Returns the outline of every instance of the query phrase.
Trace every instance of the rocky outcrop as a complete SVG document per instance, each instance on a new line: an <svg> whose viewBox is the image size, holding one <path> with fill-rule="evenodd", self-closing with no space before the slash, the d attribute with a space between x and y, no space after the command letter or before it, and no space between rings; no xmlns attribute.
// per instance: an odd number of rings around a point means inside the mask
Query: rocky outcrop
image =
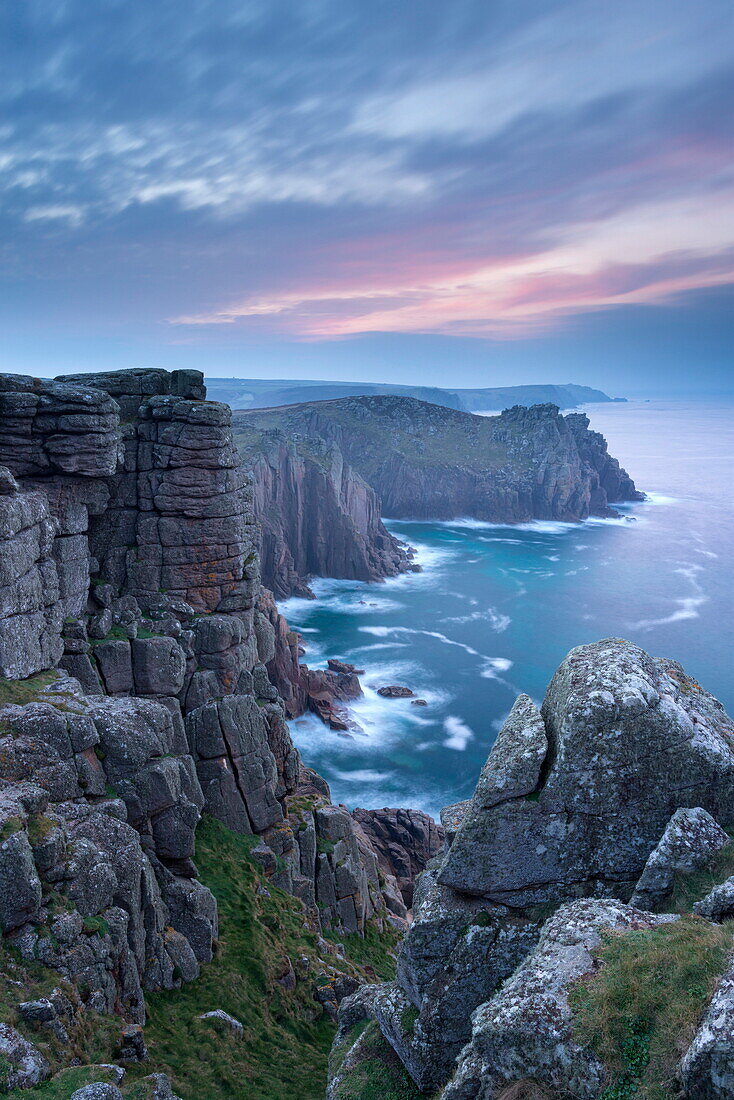
<svg viewBox="0 0 734 1100"><path fill-rule="evenodd" d="M115 372L47 382L22 376L0 376L0 581L0 684L6 705L0 706L0 920L3 932L26 960L40 960L79 988L86 1007L143 1022L145 990L170 989L194 978L211 958L218 925L215 899L196 879L193 838L201 812L207 811L238 832L257 835L253 853L273 882L304 900L304 920L314 931L363 932L369 920L382 927L403 922L406 910L394 881L380 872L375 852L346 810L330 805L326 784L304 770L286 724L286 710L269 673L284 626L261 589L251 488L233 442L229 409L206 401L200 373L153 371ZM343 691L360 689L351 672L326 672ZM295 681L307 700L317 695L315 679L301 685L296 653Z"/></svg>
<svg viewBox="0 0 734 1100"><path fill-rule="evenodd" d="M677 874L689 874L705 867L715 854L730 843L730 837L705 810L698 808L684 808L676 811L670 820L660 840L650 855L630 901L637 908L653 911L657 910L672 892Z"/></svg>
<svg viewBox="0 0 734 1100"><path fill-rule="evenodd" d="M567 936L568 924L592 914L593 938L604 923L636 921L651 928L657 918L624 906L636 889L644 899L661 884L665 894L675 871L691 867L691 852L706 848L707 857L728 838L720 827L733 823L734 724L721 705L673 662L652 657L631 643L611 639L573 650L554 675L541 709L526 696L519 697L492 749L472 799L454 806L443 816L448 848L431 862L416 883L412 922L398 958L397 981L365 992L362 1003L421 1090L428 1092L447 1084L447 1100L473 1100L498 1096L500 1087L528 1076L557 1089L594 1097L601 1090L591 1056L568 1046L568 1019L564 999L568 976L560 964L565 957L590 965L586 932ZM549 912L578 898L601 899L563 910L542 931ZM448 1085L461 1059L455 1085Z"/></svg>
<svg viewBox="0 0 734 1100"><path fill-rule="evenodd" d="M551 1090L553 1094L588 1100L598 1097L607 1083L607 1072L593 1050L578 1040L569 995L575 983L598 969L592 951L601 945L601 933L630 931L643 932L676 919L671 916L654 916L612 900L586 900L571 903L560 908L543 928L537 947L499 991L473 1014L471 1039L461 1053L453 1079L441 1093L441 1100L497 1100L506 1086L527 1078Z"/></svg>
<svg viewBox="0 0 734 1100"><path fill-rule="evenodd" d="M375 581L413 569L410 551L387 531L381 520L379 501L374 491L343 458L338 446L317 440L290 440L279 432L261 431L240 422L237 432L238 447L252 478L254 511L261 528L260 556L263 583L280 599L295 595L311 595L307 578L316 576Z"/></svg>
<svg viewBox="0 0 734 1100"><path fill-rule="evenodd" d="M379 865L384 872L395 877L405 904L409 909L412 905L415 879L442 848L444 841L443 830L430 816L420 811L409 809L357 809L351 814L366 834L378 856Z"/></svg>
<svg viewBox="0 0 734 1100"><path fill-rule="evenodd" d="M718 984L713 997L681 1065L680 1074L685 1096L690 1100L728 1100L734 1093L734 967L730 966Z"/></svg>
<svg viewBox="0 0 734 1100"><path fill-rule="evenodd" d="M555 405L515 406L494 417L481 417L406 397L364 396L235 414L235 432L276 431L288 438L336 448L378 495L384 514L395 518L444 519L467 516L494 522L522 522L537 519L576 521L592 515L609 516L614 503L642 499L630 478L608 454L604 438L588 429L588 418L578 413L563 418Z"/></svg>
<svg viewBox="0 0 734 1100"><path fill-rule="evenodd" d="M734 784L734 724L717 701L672 662L653 658L632 644L613 639L574 649L556 672L540 712L528 698L521 695L497 740L440 874L443 885L513 907L571 898L578 892L608 894L629 898L650 854L675 811L681 806L702 807L724 825L732 821Z"/></svg>

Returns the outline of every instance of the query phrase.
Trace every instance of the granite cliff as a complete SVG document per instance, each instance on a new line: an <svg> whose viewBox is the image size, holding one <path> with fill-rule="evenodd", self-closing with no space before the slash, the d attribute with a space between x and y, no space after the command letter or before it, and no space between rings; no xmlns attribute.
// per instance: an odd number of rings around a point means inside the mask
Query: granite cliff
<svg viewBox="0 0 734 1100"><path fill-rule="evenodd" d="M338 449L345 462L355 469L378 495L384 513L392 518L445 519L468 516L493 522L521 522L540 519L571 521L614 514L612 504L642 499L631 478L608 452L603 436L589 430L585 414L561 415L555 405L515 406L494 417L483 417L400 396L366 396L235 413L235 432L276 430L290 439L320 440Z"/></svg>
<svg viewBox="0 0 734 1100"><path fill-rule="evenodd" d="M722 1099L734 1095L734 999L731 969L731 931L716 925L734 911L731 878L690 909L691 902L731 871L734 852L730 831L734 818L734 723L720 704L674 662L653 658L632 644L614 639L574 649L556 672L541 708L520 695L496 740L471 799L443 811L446 848L416 881L412 923L402 943L395 982L363 988L343 1002L328 1094L330 1100L367 1098L365 1064L378 1062L397 1096L408 1075L420 1091L447 1100L638 1096L673 1096ZM621 1023L616 1065L602 1039L615 1011ZM604 1000L606 981L616 981L614 1001ZM661 1029L672 1001L672 1020ZM604 1008L594 1016L597 996Z"/></svg>
<svg viewBox="0 0 734 1100"><path fill-rule="evenodd" d="M354 984L354 969L324 936L390 936L405 925L406 907L394 876L386 872L364 829L344 808L331 804L327 784L303 765L288 732L284 704L269 675L279 640L260 579L252 488L233 443L230 409L206 400L200 373L138 370L44 381L25 376L0 375L0 929L23 965L56 973L75 1022L109 1015L138 1030L146 1018L146 997L194 981L218 951L218 904L197 874L197 826L203 813L230 837L247 839L246 856L264 897L273 889L289 896L314 944L304 981L318 1019ZM0 1088L34 1085L50 1073L48 1059L13 1026L2 1024ZM55 1064L71 1058L63 1007L36 1008L60 1043ZM282 980L287 991L300 987L289 961Z"/></svg>
<svg viewBox="0 0 734 1100"><path fill-rule="evenodd" d="M289 439L278 431L264 430L238 422L236 439L241 458L252 479L254 512L261 529L260 555L262 580L278 599L295 595L311 595L307 579L317 576L375 581L414 569L410 551L387 531L382 522L378 496L344 459L338 447L318 439Z"/></svg>

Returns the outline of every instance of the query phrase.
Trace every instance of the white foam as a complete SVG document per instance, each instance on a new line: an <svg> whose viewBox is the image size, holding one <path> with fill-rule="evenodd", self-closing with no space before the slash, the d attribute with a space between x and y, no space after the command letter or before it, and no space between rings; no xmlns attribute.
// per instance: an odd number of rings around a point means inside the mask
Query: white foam
<svg viewBox="0 0 734 1100"><path fill-rule="evenodd" d="M386 772L381 772L369 769L359 769L352 771L341 771L335 768L332 774L339 779L346 782L375 783L384 781L390 778L390 774Z"/></svg>
<svg viewBox="0 0 734 1100"><path fill-rule="evenodd" d="M486 620L494 631L498 632L502 632L509 626L512 621L510 617L497 611L495 608L489 608L484 611L478 610L462 616L456 616L444 618L441 622L462 624L474 621Z"/></svg>
<svg viewBox="0 0 734 1100"><path fill-rule="evenodd" d="M470 741L474 739L474 733L461 719L455 716L447 716L443 722L444 729L448 735L442 744L447 748L457 751L464 751Z"/></svg>

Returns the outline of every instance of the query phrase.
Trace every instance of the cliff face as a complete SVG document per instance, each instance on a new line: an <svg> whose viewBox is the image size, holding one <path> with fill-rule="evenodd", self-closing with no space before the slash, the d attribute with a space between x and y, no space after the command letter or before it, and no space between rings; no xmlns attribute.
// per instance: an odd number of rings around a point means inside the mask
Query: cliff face
<svg viewBox="0 0 734 1100"><path fill-rule="evenodd" d="M516 406L495 417L481 417L402 397L362 397L236 414L236 423L278 430L287 436L321 440L339 447L342 454L376 492L387 515L398 518L446 519L467 516L494 522L520 522L535 519L576 520L613 514L612 503L642 499L630 478L608 454L604 438L588 430L588 418L577 413L563 418L555 405Z"/></svg>
<svg viewBox="0 0 734 1100"><path fill-rule="evenodd" d="M721 705L673 662L653 658L629 642L611 639L573 650L555 674L541 708L520 695L493 747L471 799L443 811L446 847L416 882L412 924L402 944L396 982L362 989L343 1005L335 1066L329 1097L367 1095L347 1082L363 1058L356 1039L369 1019L379 1027L373 1045L386 1042L421 1090L449 1100L497 1100L508 1087L529 1079L553 1096L599 1097L614 1082L593 1048L575 1028L570 993L578 979L598 973L600 962L590 953L601 945L605 930L636 929L632 952L643 951L640 934L679 917L650 915L673 893L677 875L711 867L715 853L734 854L734 847L723 827L734 823L734 724ZM732 1056L731 1030L723 1047L721 1024L713 1034L710 1020L734 1020L734 989L730 970L682 1066L686 1097L725 1096L723 1063ZM730 879L694 908L721 921L732 910ZM678 1059L700 1022L694 1013L678 1040ZM697 948L691 942L686 960L693 961ZM719 967L726 968L730 937Z"/></svg>
<svg viewBox="0 0 734 1100"><path fill-rule="evenodd" d="M354 469L345 462L338 447L315 440L297 443L276 432L263 432L239 424L236 437L242 457L252 476L254 513L261 527L260 557L263 583L279 598L311 594L306 580L311 576L318 576L375 581L412 569L410 553L383 526L377 495Z"/></svg>
<svg viewBox="0 0 734 1100"><path fill-rule="evenodd" d="M202 810L251 840L250 852L273 883L302 900L307 927L349 933L404 924L405 908L393 877L381 875L376 853L344 807L331 806L326 783L303 767L286 725L284 705L266 670L275 663L278 634L271 614L263 610L251 485L241 466L232 436L229 408L206 401L198 372L129 371L44 382L25 376L0 376L0 928L25 959L39 960L76 984L83 1006L143 1021L145 990L171 989L194 978L211 956L217 932L217 903L196 878L194 834Z"/></svg>

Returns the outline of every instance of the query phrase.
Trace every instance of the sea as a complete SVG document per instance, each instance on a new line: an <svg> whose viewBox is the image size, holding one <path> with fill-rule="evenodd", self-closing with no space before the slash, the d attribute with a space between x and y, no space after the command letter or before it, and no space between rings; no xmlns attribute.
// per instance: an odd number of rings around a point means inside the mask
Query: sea
<svg viewBox="0 0 734 1100"><path fill-rule="evenodd" d="M576 523L540 522L509 526L462 519L446 522L386 520L390 531L416 548L423 571L374 584L324 579L313 582L316 600L293 598L279 605L292 627L302 632L308 664L319 668L332 656L362 667L364 695L351 709L362 731L346 736L325 728L312 714L292 721L292 733L305 761L329 781L333 799L350 807L411 806L437 815L441 807L469 797L499 729L520 691L540 702L554 670L572 647L610 636L628 638L655 655L674 658L734 714L734 404L652 399L586 406L592 428L605 434L610 449L647 495L646 502L621 506L619 517ZM406 685L428 704L416 707L408 699L382 699L376 689L391 684Z"/></svg>

